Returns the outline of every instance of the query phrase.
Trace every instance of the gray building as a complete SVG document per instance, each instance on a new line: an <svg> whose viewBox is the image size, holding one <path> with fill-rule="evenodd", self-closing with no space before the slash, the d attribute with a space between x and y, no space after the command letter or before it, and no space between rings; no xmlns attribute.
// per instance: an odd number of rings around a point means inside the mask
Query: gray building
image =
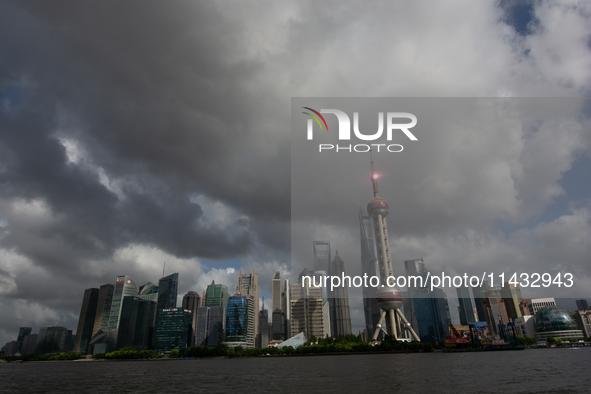
<svg viewBox="0 0 591 394"><path fill-rule="evenodd" d="M41 327L36 348L35 353L57 353L67 351L71 349L71 343L72 331L60 326L51 326L47 327Z"/></svg>
<svg viewBox="0 0 591 394"><path fill-rule="evenodd" d="M197 311L201 304L201 298L197 292L193 291L189 291L183 298L182 303L182 308L190 310L193 312L193 316L191 330L191 335L189 341L190 346L195 346L195 334L197 318Z"/></svg>
<svg viewBox="0 0 591 394"><path fill-rule="evenodd" d="M36 348L39 335L37 334L29 334L23 338L23 341L21 347L20 353L24 355L25 354L31 354L35 353Z"/></svg>
<svg viewBox="0 0 591 394"><path fill-rule="evenodd" d="M243 296L252 297L254 318L254 335L258 338L259 326L259 295L258 278L258 274L256 270L252 270L250 274L247 274L241 271L238 271L238 284L236 287L236 294L239 294ZM256 346L260 342L260 338L255 340Z"/></svg>
<svg viewBox="0 0 591 394"><path fill-rule="evenodd" d="M225 308L220 306L215 306L213 307L200 307L197 311L197 316L195 338L195 346L209 346L214 347L219 345L224 341L225 327Z"/></svg>
<svg viewBox="0 0 591 394"><path fill-rule="evenodd" d="M362 274L366 274L370 277L375 276L380 277L379 262L378 263L377 253L375 231L372 218L369 215L365 206L360 206L359 211L361 262ZM377 304L376 297L376 289L370 286L362 287L365 324L368 333L373 334L380 318L381 311Z"/></svg>
<svg viewBox="0 0 591 394"><path fill-rule="evenodd" d="M344 283L341 283L341 286L335 288L332 293L333 307L331 311L332 317L331 325L333 337L350 335L352 333L350 312L348 290ZM336 254L331 263L332 267L331 268L332 275L340 277L345 274L344 262L336 250Z"/></svg>
<svg viewBox="0 0 591 394"><path fill-rule="evenodd" d="M470 292L470 288L466 286L461 286L456 289L459 305L459 313L460 321L461 325L468 325L469 323L473 323L477 321L476 317L474 315L474 307L472 302L472 298Z"/></svg>
<svg viewBox="0 0 591 394"><path fill-rule="evenodd" d="M78 352L87 353L89 343L92 337L97 311L100 290L97 288L90 288L85 290L84 294L77 327L73 349L74 352Z"/></svg>
<svg viewBox="0 0 591 394"><path fill-rule="evenodd" d="M111 284L107 284L100 286L96 312L92 334L93 338L99 331L104 332L108 331L109 327L109 323L111 308L115 286Z"/></svg>

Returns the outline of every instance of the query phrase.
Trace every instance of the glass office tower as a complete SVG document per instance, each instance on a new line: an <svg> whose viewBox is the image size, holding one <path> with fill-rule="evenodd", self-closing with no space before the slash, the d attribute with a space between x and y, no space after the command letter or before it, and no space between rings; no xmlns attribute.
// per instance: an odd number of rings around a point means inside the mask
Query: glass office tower
<svg viewBox="0 0 591 394"><path fill-rule="evenodd" d="M174 273L165 277L164 277L159 280L158 291L158 310L176 308L177 304L178 286L178 273Z"/></svg>
<svg viewBox="0 0 591 394"><path fill-rule="evenodd" d="M181 308L172 308L168 309L163 309L159 310L156 322L154 341L154 349L157 351L169 351L182 348L187 347L190 336L192 321L192 311Z"/></svg>

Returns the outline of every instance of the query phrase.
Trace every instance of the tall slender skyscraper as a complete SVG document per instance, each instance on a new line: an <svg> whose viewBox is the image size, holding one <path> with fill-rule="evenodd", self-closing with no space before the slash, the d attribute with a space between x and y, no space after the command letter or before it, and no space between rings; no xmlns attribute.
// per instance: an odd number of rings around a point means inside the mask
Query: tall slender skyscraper
<svg viewBox="0 0 591 394"><path fill-rule="evenodd" d="M108 326L108 330L117 330L119 323L121 308L121 304L124 296L130 295L137 296L137 288L134 282L129 276L125 275L123 276L119 276L116 278L116 282L111 305L109 322Z"/></svg>
<svg viewBox="0 0 591 394"><path fill-rule="evenodd" d="M284 291L282 294L282 310L284 322L284 329L283 329L285 340L291 338L291 327L290 323L291 317L291 289L289 280L285 278L284 283Z"/></svg>
<svg viewBox="0 0 591 394"><path fill-rule="evenodd" d="M377 252L374 228L372 219L369 215L365 206L360 206L359 211L360 234L361 246L361 262L362 272L367 274L370 277L376 276L379 277L379 263L377 257ZM381 315L381 311L377 304L375 296L376 292L375 288L367 286L362 287L365 323L367 332L372 335L376 328Z"/></svg>
<svg viewBox="0 0 591 394"><path fill-rule="evenodd" d="M104 332L108 331L111 308L115 286L111 284L105 284L100 287L94 326L93 328L92 337L94 337L99 331Z"/></svg>
<svg viewBox="0 0 591 394"><path fill-rule="evenodd" d="M160 279L158 287L158 310L165 309L169 309L176 308L177 304L178 288L178 273L174 273Z"/></svg>
<svg viewBox="0 0 591 394"><path fill-rule="evenodd" d="M283 340L283 321L284 317L282 311L281 283L280 273L281 272L277 271L274 276L272 280L272 340Z"/></svg>
<svg viewBox="0 0 591 394"><path fill-rule="evenodd" d="M501 298L503 299L506 309L509 318L514 320L522 316L519 306L522 300L522 297L520 289L518 285L516 286L513 284L506 282L501 289Z"/></svg>
<svg viewBox="0 0 591 394"><path fill-rule="evenodd" d="M92 337L99 297L99 289L95 288L91 288L85 290L78 323L74 344L73 351L85 353L87 352L88 345Z"/></svg>
<svg viewBox="0 0 591 394"><path fill-rule="evenodd" d="M348 292L347 288L343 282L340 287L336 287L332 292L333 302L333 308L331 312L333 317L331 323L334 337L348 335L352 334ZM332 262L332 266L331 271L334 276L342 277L345 273L344 263L336 250L336 254Z"/></svg>
<svg viewBox="0 0 591 394"><path fill-rule="evenodd" d="M377 253L377 260L379 264L379 276L382 287L376 295L377 302L382 312L374 333L373 340L377 339L380 331L384 331L389 335L397 339L401 339L405 331L409 331L415 340L421 341L400 310L403 304L403 296L401 290L395 286L390 286L387 282L387 278L393 275L386 218L389 213L389 206L387 202L379 196L378 184L377 182L379 175L375 172L373 159L372 157L371 163L373 191L374 197L367 205L367 211L373 222ZM385 319L387 323L387 332L381 327Z"/></svg>
<svg viewBox="0 0 591 394"><path fill-rule="evenodd" d="M466 286L461 286L456 289L459 304L460 322L463 325L467 325L476 322L476 319L474 315L474 308L470 292L470 288Z"/></svg>
<svg viewBox="0 0 591 394"><path fill-rule="evenodd" d="M236 293L248 297L252 296L252 308L254 312L254 335L258 337L259 327L259 297L258 278L258 274L256 270L252 270L250 274L247 274L241 271L238 271L238 284L236 287ZM260 339L255 341L255 346L260 346Z"/></svg>
<svg viewBox="0 0 591 394"><path fill-rule="evenodd" d="M201 304L201 298L197 292L193 291L190 291L183 297L182 306L183 309L191 310L193 313L193 317L191 329L191 335L189 341L189 346L195 346L195 333L197 318L197 310Z"/></svg>

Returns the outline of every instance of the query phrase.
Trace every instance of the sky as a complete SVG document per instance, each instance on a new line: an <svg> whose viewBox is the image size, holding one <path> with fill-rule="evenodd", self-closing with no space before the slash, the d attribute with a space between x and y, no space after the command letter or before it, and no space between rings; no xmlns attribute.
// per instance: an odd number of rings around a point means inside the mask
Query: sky
<svg viewBox="0 0 591 394"><path fill-rule="evenodd" d="M292 187L291 97L484 97L550 97L565 106L563 98L578 98L570 109L573 120L516 125L482 134L453 128L438 136L442 148L413 161L397 155L400 164L380 181L390 203L405 201L389 222L395 272L406 259L422 257L431 270L482 270L465 256L510 269L576 272L577 287L555 293L558 298L590 298L591 274L591 214L589 102L583 100L591 94L591 5L585 1L371 1L362 3L346 1L217 1L115 1L85 2L53 1L2 1L0 7L0 65L0 344L15 339L20 326L62 325L75 330L84 289L114 282L116 275L129 274L138 285L159 280L165 261L167 273L179 272L179 296L191 290L201 291L213 280L234 288L237 270L258 270L261 294L269 298L271 279L276 270L285 277L306 263L304 256L292 261L292 236L306 230L310 237L346 237L350 244L337 247L352 274L359 270L357 209L371 198L364 157L360 156L350 219L337 214L314 225L292 217L292 198L301 191ZM364 327L360 300L351 301L354 332ZM548 295L541 290L526 289L524 298ZM469 137L469 155L455 142ZM321 203L325 197L319 192L308 197ZM412 212L422 212L423 220L413 222Z"/></svg>

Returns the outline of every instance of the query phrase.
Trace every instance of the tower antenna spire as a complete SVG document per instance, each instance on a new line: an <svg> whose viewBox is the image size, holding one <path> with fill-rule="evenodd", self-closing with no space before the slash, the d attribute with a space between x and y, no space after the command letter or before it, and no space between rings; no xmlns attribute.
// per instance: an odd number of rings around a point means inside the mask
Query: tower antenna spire
<svg viewBox="0 0 591 394"><path fill-rule="evenodd" d="M165 261L163 264L163 272L162 276L164 279L165 271Z"/></svg>
<svg viewBox="0 0 591 394"><path fill-rule="evenodd" d="M374 198L379 197L379 193L377 181L379 175L375 173L374 163L373 158L372 150L370 147L369 153L370 151L371 165L371 179L373 186L373 188Z"/></svg>

